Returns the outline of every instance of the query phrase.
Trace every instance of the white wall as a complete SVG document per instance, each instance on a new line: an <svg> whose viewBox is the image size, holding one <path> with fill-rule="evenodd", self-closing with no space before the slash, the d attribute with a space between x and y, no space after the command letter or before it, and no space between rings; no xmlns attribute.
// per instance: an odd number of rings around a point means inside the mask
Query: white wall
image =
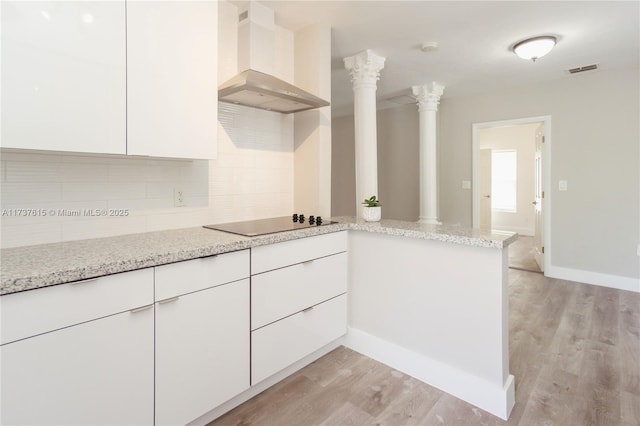
<svg viewBox="0 0 640 426"><path fill-rule="evenodd" d="M295 211L312 215L331 216L331 106L321 108L302 112L295 114L294 134L295 148L294 162L295 174L294 189ZM313 24L295 31L295 84L302 89L330 102L331 98L331 28L321 24Z"/></svg>
<svg viewBox="0 0 640 426"><path fill-rule="evenodd" d="M551 227L551 265L545 265L549 274L555 269L565 277L577 277L571 271L586 271L598 283L618 282L633 284L640 290L640 258L635 253L640 237L640 99L639 72L637 68L602 71L563 77L552 81L471 97L443 99L440 106L441 119L439 148L441 159L453 159L440 169L441 218L448 222L471 226L471 191L461 189L461 180L471 180L471 124L476 123L551 115L551 192L546 196L551 205L550 223ZM558 180L568 180L568 192L558 192ZM588 276L582 275L582 281L591 280Z"/></svg>
<svg viewBox="0 0 640 426"><path fill-rule="evenodd" d="M533 204L535 184L535 136L539 123L523 125L480 129L479 134L479 143L480 149L502 150L515 150L517 158L517 169L516 212L491 211L491 228L499 230L509 231L531 236L535 234L535 217Z"/></svg>

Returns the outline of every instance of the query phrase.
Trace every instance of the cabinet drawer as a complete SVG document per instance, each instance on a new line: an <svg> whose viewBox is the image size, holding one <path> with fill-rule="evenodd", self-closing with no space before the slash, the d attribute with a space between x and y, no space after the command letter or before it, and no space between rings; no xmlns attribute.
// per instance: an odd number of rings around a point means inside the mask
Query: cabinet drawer
<svg viewBox="0 0 640 426"><path fill-rule="evenodd" d="M251 264L251 273L255 274L275 269L342 252L347 251L347 235L346 231L333 233L310 237L257 247L252 249Z"/></svg>
<svg viewBox="0 0 640 426"><path fill-rule="evenodd" d="M186 261L155 267L155 282L156 300L161 300L208 288L249 277L249 250L240 251Z"/></svg>
<svg viewBox="0 0 640 426"><path fill-rule="evenodd" d="M251 326L253 330L339 295L347 292L347 252L337 254L313 260L287 267L252 276L251 293L252 304L251 309Z"/></svg>
<svg viewBox="0 0 640 426"><path fill-rule="evenodd" d="M317 350L336 339L345 334L347 330L347 295L344 294L314 307L310 310L296 314L262 328L251 333L252 339L252 385L256 384Z"/></svg>
<svg viewBox="0 0 640 426"><path fill-rule="evenodd" d="M102 277L7 295L0 297L2 327L1 340L2 344L128 310L151 304L153 303L153 270L148 268L139 270Z"/></svg>

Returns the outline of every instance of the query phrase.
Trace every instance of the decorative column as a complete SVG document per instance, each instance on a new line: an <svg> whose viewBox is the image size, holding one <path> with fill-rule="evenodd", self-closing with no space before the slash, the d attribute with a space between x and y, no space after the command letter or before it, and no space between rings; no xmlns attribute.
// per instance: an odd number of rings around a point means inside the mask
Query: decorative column
<svg viewBox="0 0 640 426"><path fill-rule="evenodd" d="M438 219L437 166L436 114L439 102L445 87L433 81L430 85L418 86L413 86L412 90L419 108L420 170L420 213L419 222L431 224L441 224Z"/></svg>
<svg viewBox="0 0 640 426"><path fill-rule="evenodd" d="M379 56L368 49L353 56L344 58L345 68L350 72L353 85L354 97L355 156L356 178L356 191L357 213L358 217L362 217L362 201L372 195L378 196L377 160L376 99L377 81L384 66L385 58Z"/></svg>

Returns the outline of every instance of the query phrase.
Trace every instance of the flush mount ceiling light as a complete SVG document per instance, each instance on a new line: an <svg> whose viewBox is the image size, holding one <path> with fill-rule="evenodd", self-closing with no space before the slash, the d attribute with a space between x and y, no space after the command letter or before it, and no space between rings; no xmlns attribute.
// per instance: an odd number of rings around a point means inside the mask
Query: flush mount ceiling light
<svg viewBox="0 0 640 426"><path fill-rule="evenodd" d="M550 36L541 36L524 40L514 45L513 50L516 55L523 59L535 61L539 58L549 53L555 45L557 41L556 37Z"/></svg>

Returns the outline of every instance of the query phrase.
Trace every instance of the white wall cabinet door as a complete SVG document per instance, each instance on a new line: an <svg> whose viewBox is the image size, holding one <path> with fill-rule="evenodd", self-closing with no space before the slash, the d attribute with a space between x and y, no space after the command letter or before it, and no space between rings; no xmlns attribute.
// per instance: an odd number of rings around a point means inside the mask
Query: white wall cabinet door
<svg viewBox="0 0 640 426"><path fill-rule="evenodd" d="M250 345L249 322L249 278L162 301L156 302L156 425L186 424L249 388Z"/></svg>
<svg viewBox="0 0 640 426"><path fill-rule="evenodd" d="M12 425L30 424L51 425L153 425L154 344L153 339L154 311L150 308L139 312L125 312L8 344L0 347L1 365L1 424Z"/></svg>
<svg viewBox="0 0 640 426"><path fill-rule="evenodd" d="M1 1L2 92L1 147L95 153L126 154L126 64L125 1L93 2L76 1L60 2Z"/></svg>
<svg viewBox="0 0 640 426"><path fill-rule="evenodd" d="M128 0L127 5L127 116L127 154L132 155L146 155L164 157L214 159L217 153L217 1L142 1Z"/></svg>

